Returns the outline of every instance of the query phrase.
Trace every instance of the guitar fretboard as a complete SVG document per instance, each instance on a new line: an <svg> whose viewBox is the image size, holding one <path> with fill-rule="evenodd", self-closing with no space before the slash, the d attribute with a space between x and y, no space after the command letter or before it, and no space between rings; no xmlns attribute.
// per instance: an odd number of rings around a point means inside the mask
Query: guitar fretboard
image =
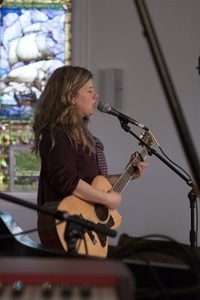
<svg viewBox="0 0 200 300"><path fill-rule="evenodd" d="M116 183L114 184L113 189L115 191L121 194L130 181L133 175L134 175L135 169L134 164L136 164L141 161L144 161L148 155L147 151L144 147L143 149L140 153L136 153L135 156L135 157L128 165L125 170L120 177Z"/></svg>

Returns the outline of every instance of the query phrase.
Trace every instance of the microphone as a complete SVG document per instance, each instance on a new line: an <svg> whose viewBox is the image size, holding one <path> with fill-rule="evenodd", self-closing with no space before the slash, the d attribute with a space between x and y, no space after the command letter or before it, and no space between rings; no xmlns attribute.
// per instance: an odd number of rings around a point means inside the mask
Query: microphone
<svg viewBox="0 0 200 300"><path fill-rule="evenodd" d="M118 111L111 107L108 103L102 102L100 101L97 107L98 110L104 113L107 113L113 115L117 117L121 120L127 123L130 123L139 127L147 131L149 131L149 129L144 125L133 119Z"/></svg>

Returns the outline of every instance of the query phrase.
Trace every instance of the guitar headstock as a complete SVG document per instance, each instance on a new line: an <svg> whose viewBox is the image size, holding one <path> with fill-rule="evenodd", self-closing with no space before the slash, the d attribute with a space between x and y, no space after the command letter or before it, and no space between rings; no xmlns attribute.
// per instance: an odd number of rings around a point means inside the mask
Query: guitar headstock
<svg viewBox="0 0 200 300"><path fill-rule="evenodd" d="M151 155L151 150L148 148L151 147L153 144L153 139L149 131L145 131L147 132L143 132L140 134L140 138L142 142L141 142L138 144L145 148L149 155Z"/></svg>

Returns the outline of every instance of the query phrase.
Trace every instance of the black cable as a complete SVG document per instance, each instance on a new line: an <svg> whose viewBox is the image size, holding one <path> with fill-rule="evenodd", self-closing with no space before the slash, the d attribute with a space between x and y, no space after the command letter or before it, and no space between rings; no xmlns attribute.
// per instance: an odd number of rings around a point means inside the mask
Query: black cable
<svg viewBox="0 0 200 300"><path fill-rule="evenodd" d="M163 235L154 235L147 235L136 238L131 238L121 246L119 244L119 249L116 255L116 259L127 259L136 254L142 257L145 255L140 253L155 251L155 246L160 247L163 253L172 255L172 250L176 249L176 256L173 250L173 256L177 258L180 261L184 262L184 264L189 266L189 269L195 277L195 281L190 287L186 286L179 288L165 288L164 284L159 277L159 275L154 272L152 272L152 268L150 262L146 258L143 260L150 271L156 280L156 282L161 289L143 288L139 288L137 291L138 295L137 299L142 299L149 298L147 299L155 298L159 296L167 297L175 295L183 295L192 293L196 295L200 295L200 264L199 259L196 254L185 248L175 240L167 236ZM153 240L151 245L145 244L142 245L140 241L145 242L144 239L148 239L151 238L161 238L165 240L157 241L159 240ZM171 244L166 244L166 240L171 242Z"/></svg>
<svg viewBox="0 0 200 300"><path fill-rule="evenodd" d="M163 155L174 165L184 172L188 177L188 181L189 180L192 182L191 176L181 167L176 163L169 158L162 149L160 145L158 146Z"/></svg>

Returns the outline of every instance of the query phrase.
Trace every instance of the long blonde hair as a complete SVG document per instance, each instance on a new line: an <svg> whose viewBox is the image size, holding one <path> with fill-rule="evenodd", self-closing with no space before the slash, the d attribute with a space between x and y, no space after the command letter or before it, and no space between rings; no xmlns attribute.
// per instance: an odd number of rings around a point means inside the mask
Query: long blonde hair
<svg viewBox="0 0 200 300"><path fill-rule="evenodd" d="M79 91L92 77L92 73L86 69L81 67L67 66L63 66L55 70L49 78L36 107L35 112L33 127L35 138L33 150L37 155L39 151L39 143L44 129L51 130L52 148L55 144L55 129L59 128L65 132L73 144L77 147L81 144L90 153L93 151L90 143L86 137L83 130L83 119L79 115L76 108L73 104L72 99L76 97Z"/></svg>

